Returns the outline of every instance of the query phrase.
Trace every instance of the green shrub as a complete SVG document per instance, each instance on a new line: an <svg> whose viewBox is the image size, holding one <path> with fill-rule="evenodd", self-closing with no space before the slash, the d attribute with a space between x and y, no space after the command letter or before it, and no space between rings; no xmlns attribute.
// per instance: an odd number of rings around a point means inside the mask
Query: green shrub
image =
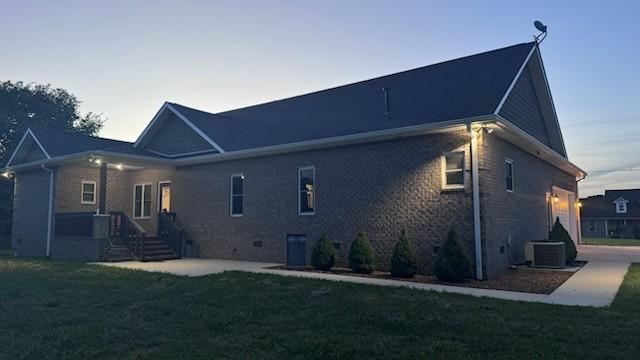
<svg viewBox="0 0 640 360"><path fill-rule="evenodd" d="M373 272L375 265L375 259L373 250L368 240L366 233L362 232L358 232L356 239L352 242L348 259L350 268L357 273L363 273L367 274Z"/></svg>
<svg viewBox="0 0 640 360"><path fill-rule="evenodd" d="M313 249L311 256L311 264L314 268L322 270L329 270L334 266L335 262L335 253L333 244L323 234L318 241Z"/></svg>
<svg viewBox="0 0 640 360"><path fill-rule="evenodd" d="M398 277L411 278L416 274L417 266L416 256L407 238L405 229L402 229L400 238L395 247L393 255L391 259L391 268L390 270L392 275Z"/></svg>
<svg viewBox="0 0 640 360"><path fill-rule="evenodd" d="M457 236L455 230L451 229L448 234L446 241L438 253L434 268L434 273L440 280L450 282L461 282L472 276L471 263L464 251L457 240Z"/></svg>
<svg viewBox="0 0 640 360"><path fill-rule="evenodd" d="M549 235L549 240L551 241L564 242L565 246L566 259L566 263L569 264L573 263L577 256L577 249L570 235L559 221L559 218L556 218L554 225Z"/></svg>

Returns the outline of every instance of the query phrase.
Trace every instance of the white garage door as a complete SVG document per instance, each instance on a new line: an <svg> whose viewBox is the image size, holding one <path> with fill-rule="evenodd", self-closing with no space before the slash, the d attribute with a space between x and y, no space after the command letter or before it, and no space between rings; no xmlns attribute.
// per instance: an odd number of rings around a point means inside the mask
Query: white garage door
<svg viewBox="0 0 640 360"><path fill-rule="evenodd" d="M575 202L575 195L574 193L560 188L554 187L552 197L552 221L555 222L556 217L569 233L574 242L578 243L578 239Z"/></svg>

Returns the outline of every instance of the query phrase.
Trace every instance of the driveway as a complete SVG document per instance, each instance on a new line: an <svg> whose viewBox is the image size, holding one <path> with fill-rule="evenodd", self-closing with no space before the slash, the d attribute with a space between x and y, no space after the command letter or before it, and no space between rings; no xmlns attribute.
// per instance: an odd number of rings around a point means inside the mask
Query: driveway
<svg viewBox="0 0 640 360"><path fill-rule="evenodd" d="M628 263L640 263L640 246L611 246L579 245L578 247L578 260L596 262Z"/></svg>

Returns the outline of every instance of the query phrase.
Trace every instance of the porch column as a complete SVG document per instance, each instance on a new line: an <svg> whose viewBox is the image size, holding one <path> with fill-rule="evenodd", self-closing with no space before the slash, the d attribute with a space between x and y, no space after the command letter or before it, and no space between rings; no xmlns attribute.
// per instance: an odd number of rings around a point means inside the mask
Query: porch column
<svg viewBox="0 0 640 360"><path fill-rule="evenodd" d="M99 204L99 214L106 214L106 207L107 173L107 163L103 161L100 165L100 173Z"/></svg>

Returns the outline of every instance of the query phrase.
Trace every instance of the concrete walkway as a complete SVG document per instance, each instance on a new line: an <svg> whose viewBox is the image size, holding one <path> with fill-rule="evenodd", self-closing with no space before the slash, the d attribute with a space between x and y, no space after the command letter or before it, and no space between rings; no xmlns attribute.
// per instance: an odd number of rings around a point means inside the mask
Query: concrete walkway
<svg viewBox="0 0 640 360"><path fill-rule="evenodd" d="M604 307L610 305L629 267L629 263L590 262L550 295L475 288L411 282L403 281L311 272L268 269L279 264L242 261L207 259L181 259L162 262L146 262L93 263L99 265L156 272L163 272L183 276L201 276L221 273L225 271L240 271L336 281L340 281L381 286L404 287L415 289L502 299L565 305Z"/></svg>

